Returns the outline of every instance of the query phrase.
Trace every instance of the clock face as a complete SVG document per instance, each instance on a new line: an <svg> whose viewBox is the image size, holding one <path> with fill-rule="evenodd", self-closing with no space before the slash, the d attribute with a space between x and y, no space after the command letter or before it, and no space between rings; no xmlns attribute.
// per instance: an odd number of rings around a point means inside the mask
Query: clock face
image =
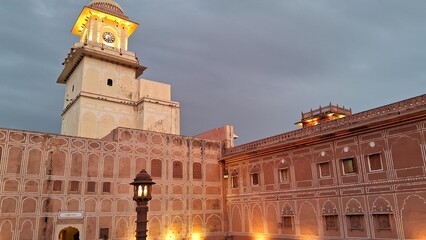
<svg viewBox="0 0 426 240"><path fill-rule="evenodd" d="M109 43L113 43L115 40L115 36L110 32L104 32L103 34L103 38L105 42Z"/></svg>

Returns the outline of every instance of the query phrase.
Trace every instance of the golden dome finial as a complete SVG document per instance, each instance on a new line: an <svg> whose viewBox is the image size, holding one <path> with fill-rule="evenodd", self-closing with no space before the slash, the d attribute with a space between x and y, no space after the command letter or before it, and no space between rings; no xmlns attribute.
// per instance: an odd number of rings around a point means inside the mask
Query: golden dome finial
<svg viewBox="0 0 426 240"><path fill-rule="evenodd" d="M88 7L116 16L121 18L128 19L128 17L124 14L123 10L120 5L113 0L92 0L88 5Z"/></svg>

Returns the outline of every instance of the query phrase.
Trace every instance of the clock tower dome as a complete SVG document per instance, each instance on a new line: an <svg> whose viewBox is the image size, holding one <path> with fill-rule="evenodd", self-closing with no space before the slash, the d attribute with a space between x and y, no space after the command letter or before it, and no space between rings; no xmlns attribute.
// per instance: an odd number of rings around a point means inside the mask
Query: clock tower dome
<svg viewBox="0 0 426 240"><path fill-rule="evenodd" d="M120 5L112 0L93 0L83 8L73 27L71 32L80 37L80 41L73 45L63 64L64 68L56 82L66 85L64 101L64 107L62 115L62 134L76 136L96 138L104 137L117 127L126 127L175 134L180 134L180 115L179 103L171 100L171 90L170 85L158 82L142 79L138 79L147 67L140 65L135 53L128 50L128 39L138 27L138 23L131 21L124 13Z"/></svg>

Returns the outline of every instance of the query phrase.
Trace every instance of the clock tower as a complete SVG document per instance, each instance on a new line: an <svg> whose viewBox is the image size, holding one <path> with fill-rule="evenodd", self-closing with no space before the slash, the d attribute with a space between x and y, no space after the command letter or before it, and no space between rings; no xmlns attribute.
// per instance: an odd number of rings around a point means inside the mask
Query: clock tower
<svg viewBox="0 0 426 240"><path fill-rule="evenodd" d="M62 134L67 135L96 138L104 137L117 127L126 127L175 134L180 134L180 110L179 103L171 100L171 88L168 84L142 79L138 79L147 67L140 65L135 53L128 50L128 39L139 25L130 20L124 13L120 5L112 0L93 0L83 8L71 32L80 37L80 41L73 45L63 64L64 68L56 82L66 85L62 118Z"/></svg>

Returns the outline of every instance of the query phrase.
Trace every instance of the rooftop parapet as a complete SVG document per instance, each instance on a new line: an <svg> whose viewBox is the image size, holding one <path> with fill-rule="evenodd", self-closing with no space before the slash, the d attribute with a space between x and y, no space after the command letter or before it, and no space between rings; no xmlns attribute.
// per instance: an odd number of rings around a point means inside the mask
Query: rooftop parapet
<svg viewBox="0 0 426 240"><path fill-rule="evenodd" d="M338 129L349 128L387 119L395 118L414 113L419 114L426 114L426 94L376 108L351 115L347 117L330 121L317 125L288 132L262 139L231 148L226 148L224 154L225 158L243 153L247 154L249 152L273 146L297 141L319 135L325 135L331 132L337 131Z"/></svg>
<svg viewBox="0 0 426 240"><path fill-rule="evenodd" d="M304 127L313 126L318 124L322 122L328 121L341 118L352 115L352 110L344 107L339 107L339 105L332 105L331 103L327 106L321 107L321 106L317 109L313 110L311 109L310 111L303 113L302 111L302 120L294 124Z"/></svg>

